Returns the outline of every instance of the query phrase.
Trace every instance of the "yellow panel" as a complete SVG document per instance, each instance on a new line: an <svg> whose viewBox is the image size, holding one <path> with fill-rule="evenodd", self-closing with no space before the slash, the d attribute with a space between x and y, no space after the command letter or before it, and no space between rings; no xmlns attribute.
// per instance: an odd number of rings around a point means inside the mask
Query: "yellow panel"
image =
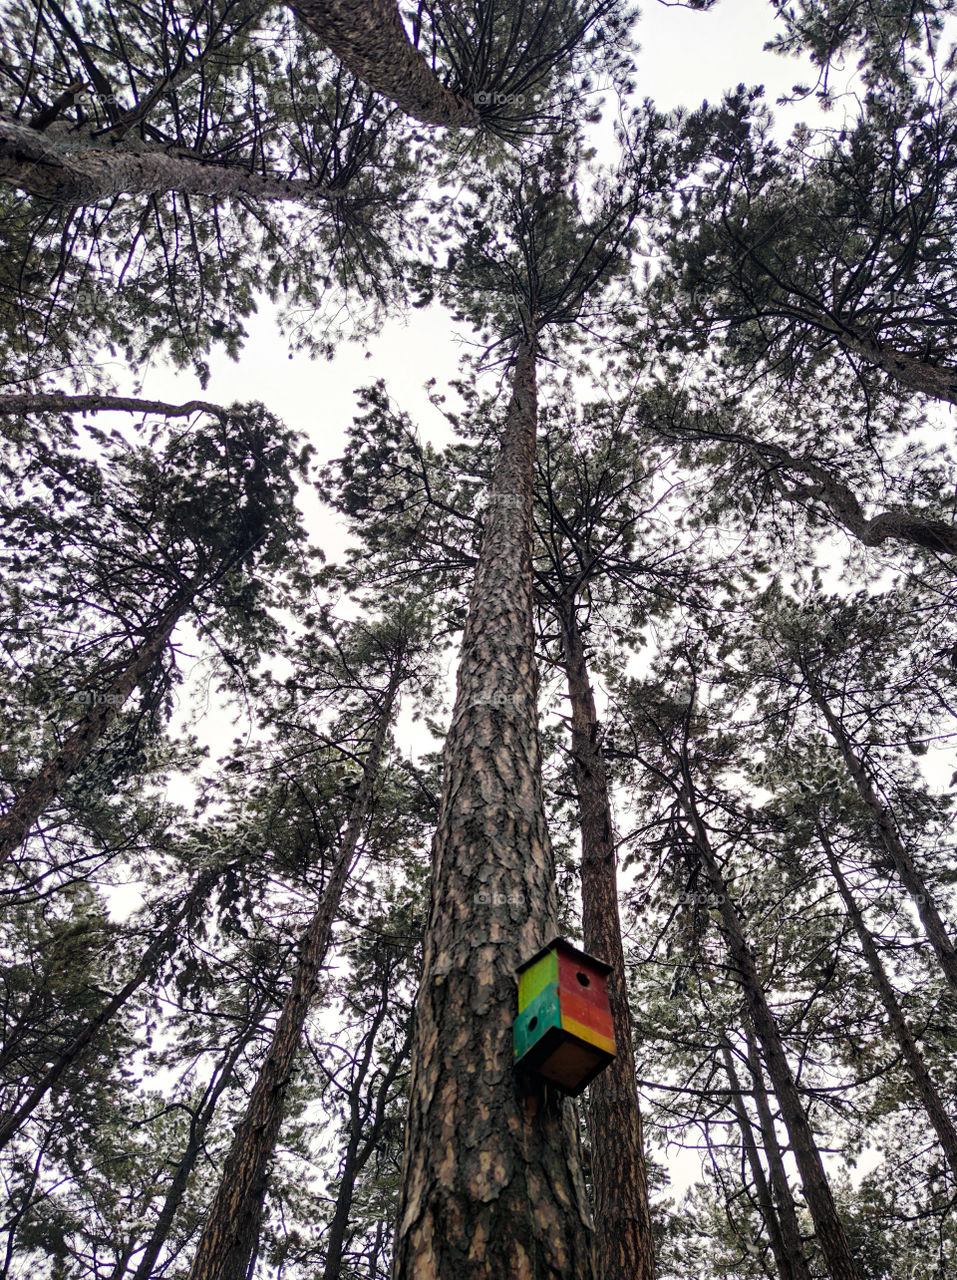
<svg viewBox="0 0 957 1280"><path fill-rule="evenodd" d="M551 983L558 983L558 961L557 952L553 951L545 955L519 975L519 987L518 1006L520 1012Z"/></svg>
<svg viewBox="0 0 957 1280"><path fill-rule="evenodd" d="M582 1023L562 1016L562 1029L604 1052L613 1056L615 1055L615 1043L613 1039L603 1035Z"/></svg>

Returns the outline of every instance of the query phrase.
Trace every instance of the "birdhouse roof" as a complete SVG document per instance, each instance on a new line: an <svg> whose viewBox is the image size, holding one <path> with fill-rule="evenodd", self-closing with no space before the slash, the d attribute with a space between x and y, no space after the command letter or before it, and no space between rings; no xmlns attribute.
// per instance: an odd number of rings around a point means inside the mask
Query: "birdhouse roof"
<svg viewBox="0 0 957 1280"><path fill-rule="evenodd" d="M554 950L559 950L576 958L579 963L584 962L594 970L606 975L611 971L612 966L608 963L593 956L574 946L561 937L555 937L531 957L520 965L516 971L519 975Z"/></svg>

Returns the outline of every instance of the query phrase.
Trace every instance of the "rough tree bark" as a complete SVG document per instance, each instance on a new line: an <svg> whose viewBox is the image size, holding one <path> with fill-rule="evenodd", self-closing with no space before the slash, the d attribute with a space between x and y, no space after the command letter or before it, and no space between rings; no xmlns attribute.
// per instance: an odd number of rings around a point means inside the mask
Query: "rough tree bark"
<svg viewBox="0 0 957 1280"><path fill-rule="evenodd" d="M908 894L913 898L926 935L937 956L945 977L957 992L957 953L915 861L903 844L892 815L880 800L865 766L839 718L834 712L816 679L802 666L811 698L822 714L839 749L860 797L873 818L879 838Z"/></svg>
<svg viewBox="0 0 957 1280"><path fill-rule="evenodd" d="M811 1127L806 1114L786 1055L778 1026L763 989L753 953L746 939L742 923L710 845L706 828L695 803L693 785L686 759L682 759L684 783L681 793L681 803L694 831L694 846L706 879L718 899L721 927L745 1002L748 1015L758 1037L786 1127L823 1257L831 1280L860 1280L845 1231L837 1210Z"/></svg>
<svg viewBox="0 0 957 1280"><path fill-rule="evenodd" d="M134 973L94 1017L90 1019L32 1088L24 1101L0 1122L0 1150L4 1149L22 1125L67 1069L77 1061L99 1033L147 979L155 973L162 962L176 946L182 936L183 924L197 907L203 903L220 875L220 868L209 868L200 875L166 925L143 954Z"/></svg>
<svg viewBox="0 0 957 1280"><path fill-rule="evenodd" d="M734 1063L730 1043L723 1035L721 1041L722 1056L732 1092L731 1099L742 1138L742 1142L755 1185L757 1198L780 1280L811 1280L800 1236L786 1243L784 1231L760 1157L751 1120L748 1114Z"/></svg>
<svg viewBox="0 0 957 1280"><path fill-rule="evenodd" d="M362 775L336 857L318 907L302 936L297 963L271 1042L225 1162L220 1183L206 1220L187 1280L246 1280L257 1249L267 1184L267 1166L273 1154L283 1118L286 1093L322 965L326 956L341 895L354 861L358 842L371 807L375 784L392 718L393 705L402 679L402 662L396 662L378 712L376 725L363 766Z"/></svg>
<svg viewBox="0 0 957 1280"><path fill-rule="evenodd" d="M353 0L293 0L291 8L336 56L345 68L375 91L395 103L402 111L423 123L451 127L479 127L482 118L476 104L442 85L423 56L411 43L403 25L395 0L363 0L359 5Z"/></svg>
<svg viewBox="0 0 957 1280"><path fill-rule="evenodd" d="M588 1091L588 1120L591 1149L592 1193L603 1280L655 1280L654 1250L634 1058L618 904L616 858L606 768L598 736L600 728L573 599L563 601L562 612L563 653L571 711L571 751L580 822L582 853L581 873L584 948L612 965L608 983L616 1045L616 1058L593 1082Z"/></svg>
<svg viewBox="0 0 957 1280"><path fill-rule="evenodd" d="M151 633L134 649L132 658L68 735L59 751L22 790L13 804L0 818L0 863L5 862L26 838L33 824L55 800L61 788L80 767L102 738L139 681L152 670L159 659L176 625L191 601L192 592L184 591L177 594L155 625Z"/></svg>
<svg viewBox="0 0 957 1280"><path fill-rule="evenodd" d="M889 1024L909 1070L922 1103L952 1170L957 1176L957 1132L945 1108L885 970L873 938L843 874L826 833L819 827L818 831L828 862L829 868L856 933L873 981L885 1010Z"/></svg>
<svg viewBox="0 0 957 1280"><path fill-rule="evenodd" d="M523 1080L514 1070L512 1025L516 1012L516 969L558 932L554 858L545 822L537 721L532 602L532 503L537 415L534 325L517 350L501 452L494 472L457 678L457 694L445 747L443 788L432 854L432 891L413 1041L411 1093L395 1246L394 1280L596 1280L594 1236L581 1174L576 1130L570 1107L549 1087Z"/></svg>
<svg viewBox="0 0 957 1280"><path fill-rule="evenodd" d="M932 365L908 353L899 351L866 334L842 326L839 332L839 340L848 351L861 357L881 370L909 389L933 398L957 404L957 370L948 366Z"/></svg>

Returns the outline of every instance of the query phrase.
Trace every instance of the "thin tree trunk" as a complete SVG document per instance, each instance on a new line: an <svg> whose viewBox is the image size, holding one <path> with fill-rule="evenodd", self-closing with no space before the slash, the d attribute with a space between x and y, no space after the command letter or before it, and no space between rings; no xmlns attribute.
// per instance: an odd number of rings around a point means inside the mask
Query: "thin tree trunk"
<svg viewBox="0 0 957 1280"><path fill-rule="evenodd" d="M66 738L60 750L22 790L13 804L0 818L0 863L6 861L25 839L34 823L55 800L64 784L76 773L104 735L138 682L153 669L178 622L191 600L191 592L181 592L160 618L153 630L133 651L132 658Z"/></svg>
<svg viewBox="0 0 957 1280"><path fill-rule="evenodd" d="M598 736L600 728L573 599L564 603L562 613L564 659L570 703L573 770L578 802L582 848L581 877L585 949L612 964L608 982L617 1057L592 1083L587 1097L594 1209L603 1280L654 1280L655 1260L635 1068L618 903L616 858L606 768Z"/></svg>
<svg viewBox="0 0 957 1280"><path fill-rule="evenodd" d="M537 720L537 695L532 606L532 504L537 417L534 327L518 348L501 452L494 472L457 678L457 695L444 751L443 791L432 855L432 892L413 1042L411 1091L395 1245L394 1280L596 1280L594 1236L581 1174L577 1135L571 1109L554 1089L525 1079L514 1071L512 1026L516 1013L516 970L558 932L554 857L545 821Z"/></svg>
<svg viewBox="0 0 957 1280"><path fill-rule="evenodd" d="M752 1079L752 1089L758 1114L763 1146L768 1163L772 1192L774 1197L785 1248L801 1280L808 1274L809 1269L795 1203L788 1178L765 1084L760 1058L745 1010L744 1032L747 1044L749 1067Z"/></svg>
<svg viewBox="0 0 957 1280"><path fill-rule="evenodd" d="M407 1060L411 1034L410 1024L403 1044L394 1055L392 1062L379 1081L372 1110L372 1121L364 1135L363 1127L369 1113L369 1107L362 1115L359 1103L359 1089L368 1069L376 1035L385 1013L387 993L383 992L382 1016L378 1016L368 1034L361 1075L350 1097L350 1122L348 1143L340 1174L336 1206L326 1239L326 1259L321 1280L339 1280L342 1264L342 1254L357 1178L377 1147L384 1125L386 1107L396 1078Z"/></svg>
<svg viewBox="0 0 957 1280"><path fill-rule="evenodd" d="M158 1256L166 1241L186 1191L189 1180L204 1145L206 1133L215 1113L220 1097L231 1082L237 1061L255 1031L255 1024L262 1012L264 1001L261 1001L251 1016L247 1034L241 1036L224 1061L217 1077L211 1084L200 1106L191 1118L188 1140L166 1194L163 1205L132 1280L151 1280Z"/></svg>
<svg viewBox="0 0 957 1280"><path fill-rule="evenodd" d="M273 1155L284 1112L285 1098L304 1027L327 951L341 895L352 866L357 845L372 803L374 788L392 717L393 706L402 678L402 662L396 662L381 707L345 832L320 903L302 936L295 971L269 1048L236 1133L188 1275L188 1280L246 1280L257 1249L267 1183L267 1166Z"/></svg>
<svg viewBox="0 0 957 1280"><path fill-rule="evenodd" d="M940 1095L927 1069L925 1062L884 968L874 941L844 877L826 833L819 828L819 833L831 872L857 936L895 1038L910 1072L920 1098L953 1172L957 1176L957 1132L943 1105Z"/></svg>
<svg viewBox="0 0 957 1280"><path fill-rule="evenodd" d="M711 849L706 830L695 805L687 761L683 760L684 783L681 800L695 832L695 847L706 876L718 898L723 932L749 1014L761 1045L801 1177L803 1188L830 1280L860 1280L845 1231L837 1210L811 1127L803 1108L775 1018L767 1002L753 954L746 940L741 921Z"/></svg>
<svg viewBox="0 0 957 1280"><path fill-rule="evenodd" d="M337 57L345 68L371 88L396 104L402 111L423 123L451 127L477 127L482 121L477 105L442 85L422 55L410 42L394 0L292 0L292 7L298 16Z"/></svg>
<svg viewBox="0 0 957 1280"><path fill-rule="evenodd" d="M50 1136L49 1132L40 1144L32 1169L29 1183L25 1190L19 1205L15 1208L11 1202L7 1201L7 1216L3 1224L7 1237L7 1242L5 1247L3 1265L0 1269L0 1280L7 1280L13 1258L17 1230L32 1206L32 1197L37 1185Z"/></svg>
<svg viewBox="0 0 957 1280"><path fill-rule="evenodd" d="M124 411L136 413L154 413L169 417L182 417L205 411L222 419L229 413L224 407L208 402L195 400L176 405L164 402L103 394L81 395L72 395L60 393L19 393L0 396L0 415L6 415L51 412L65 413L107 411Z"/></svg>
<svg viewBox="0 0 957 1280"><path fill-rule="evenodd" d="M308 205L347 197L345 189L320 186L311 180L259 174L239 165L219 164L175 150L151 149L129 140L111 144L67 125L55 125L43 133L15 120L0 117L0 180L29 194L59 204L72 206L93 205L124 195L161 195L169 192L223 199L242 197L256 200L293 202Z"/></svg>
<svg viewBox="0 0 957 1280"><path fill-rule="evenodd" d="M4 1149L28 1117L56 1083L65 1070L75 1063L100 1032L143 983L156 972L157 967L179 942L183 923L198 904L202 903L220 875L219 868L210 868L200 875L167 924L145 951L133 975L94 1017L90 1019L31 1090L26 1099L0 1123L0 1150Z"/></svg>
<svg viewBox="0 0 957 1280"><path fill-rule="evenodd" d="M811 1280L800 1236L786 1245L783 1229L760 1157L751 1121L744 1101L729 1042L722 1036L721 1044L723 1060L732 1090L732 1101L742 1138L742 1142L755 1185L759 1204L780 1280Z"/></svg>
<svg viewBox="0 0 957 1280"><path fill-rule="evenodd" d="M882 845L889 856L904 887L914 900L926 935L937 956L945 977L957 992L957 953L917 866L902 842L892 815L880 801L863 762L857 754L839 718L832 709L816 681L805 669L804 673L812 699L822 714L840 750L859 795L872 816Z"/></svg>

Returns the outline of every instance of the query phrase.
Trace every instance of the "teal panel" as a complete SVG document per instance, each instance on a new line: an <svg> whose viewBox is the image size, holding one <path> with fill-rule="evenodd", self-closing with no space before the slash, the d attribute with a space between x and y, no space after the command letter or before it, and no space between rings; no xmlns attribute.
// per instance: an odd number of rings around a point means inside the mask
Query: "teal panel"
<svg viewBox="0 0 957 1280"><path fill-rule="evenodd" d="M514 1045L515 1061L519 1060L552 1028L561 1029L561 1012L558 985L554 982L545 987L518 1015L514 1024Z"/></svg>

